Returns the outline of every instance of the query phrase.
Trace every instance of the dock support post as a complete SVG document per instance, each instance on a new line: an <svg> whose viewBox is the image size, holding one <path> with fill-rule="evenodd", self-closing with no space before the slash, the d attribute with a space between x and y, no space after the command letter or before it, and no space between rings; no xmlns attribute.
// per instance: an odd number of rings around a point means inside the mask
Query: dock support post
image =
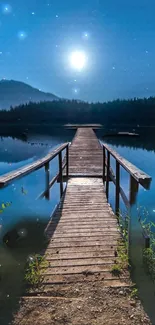
<svg viewBox="0 0 155 325"><path fill-rule="evenodd" d="M106 160L106 155L104 145L103 148L103 183L105 183L105 174Z"/></svg>
<svg viewBox="0 0 155 325"><path fill-rule="evenodd" d="M63 181L62 166L62 150L59 154L59 172L60 186L60 199L62 197L63 193Z"/></svg>
<svg viewBox="0 0 155 325"><path fill-rule="evenodd" d="M109 185L110 171L110 153L108 150L107 155L107 168L106 183L106 191L107 201L109 197Z"/></svg>
<svg viewBox="0 0 155 325"><path fill-rule="evenodd" d="M45 165L45 198L49 200L50 198L50 191L49 187L50 179L49 167L49 163L48 161Z"/></svg>
<svg viewBox="0 0 155 325"><path fill-rule="evenodd" d="M132 209L132 205L136 202L137 192L138 194L139 183L134 179L132 175L130 175L130 182L129 197L129 201L130 205L128 221L128 250L129 252L130 242L130 234L132 219L131 221L132 215L131 217Z"/></svg>
<svg viewBox="0 0 155 325"><path fill-rule="evenodd" d="M116 161L116 185L115 190L116 188L115 197L115 212L118 217L119 215L120 199L120 165L118 161Z"/></svg>
<svg viewBox="0 0 155 325"><path fill-rule="evenodd" d="M66 173L67 179L68 181L69 173L69 143L66 148Z"/></svg>
<svg viewBox="0 0 155 325"><path fill-rule="evenodd" d="M130 196L129 200L131 207L136 201L136 199L138 191L139 184L130 174Z"/></svg>

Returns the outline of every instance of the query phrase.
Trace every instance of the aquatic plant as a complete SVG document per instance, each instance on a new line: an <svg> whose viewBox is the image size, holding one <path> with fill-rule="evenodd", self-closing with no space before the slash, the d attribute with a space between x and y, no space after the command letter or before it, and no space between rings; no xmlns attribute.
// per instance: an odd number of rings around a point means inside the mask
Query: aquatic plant
<svg viewBox="0 0 155 325"><path fill-rule="evenodd" d="M25 280L28 285L29 285L37 287L38 286L42 283L44 278L43 275L43 269L48 266L48 262L45 260L45 256L43 256L36 254L37 255L31 256L29 257L27 267L26 265Z"/></svg>
<svg viewBox="0 0 155 325"><path fill-rule="evenodd" d="M145 241L145 248L143 248L143 261L145 269L151 277L154 282L155 280L155 223L151 221L148 220L149 216L149 214L147 210L145 208L139 207L138 209L139 217L138 219L140 223L142 228L143 234ZM141 218L144 217L144 219Z"/></svg>
<svg viewBox="0 0 155 325"><path fill-rule="evenodd" d="M0 206L0 213L3 213L6 208L11 206L12 202L8 202L4 203L4 201Z"/></svg>
<svg viewBox="0 0 155 325"><path fill-rule="evenodd" d="M129 224L130 220L129 213L126 212L124 213L119 212L118 217L117 215L118 223L118 227L122 237L117 243L117 248L115 252L115 256L116 258L115 263L112 267L111 269L111 273L115 276L120 276L121 273L129 268L129 258L128 254L129 250Z"/></svg>

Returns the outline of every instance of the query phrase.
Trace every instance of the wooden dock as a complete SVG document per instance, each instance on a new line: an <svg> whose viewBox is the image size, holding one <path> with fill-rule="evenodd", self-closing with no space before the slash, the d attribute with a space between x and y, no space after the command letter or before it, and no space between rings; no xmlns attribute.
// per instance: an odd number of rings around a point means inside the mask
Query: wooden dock
<svg viewBox="0 0 155 325"><path fill-rule="evenodd" d="M126 206L130 207L135 201L139 184L148 190L152 179L142 171L138 169L105 144L101 145L92 128L78 128L71 145L67 143L61 146L45 157L31 164L16 171L0 176L0 188L6 186L12 181L43 167L45 168L45 190L38 196L50 199L50 189L56 181L59 181L60 189L60 202L46 227L45 232L48 242L45 249L41 252L46 262L41 270L43 281L38 289L32 287L27 297L23 297L21 306L13 324L36 324L57 325L62 324L87 325L141 324L142 315L146 320L146 324L150 324L141 305L138 313L130 305L130 296L129 291L121 291L128 289L131 283L128 270L123 268L119 275L111 271L119 262L118 246L122 246L122 237L116 216L119 212L120 195ZM130 181L129 200L120 185L120 165L129 173ZM115 184L115 214L108 202L110 180ZM50 182L50 161L58 156L59 172ZM112 169L110 163L111 155L116 161L116 173ZM65 149L66 151L64 161L62 153ZM68 182L64 190L64 181Z"/></svg>
<svg viewBox="0 0 155 325"><path fill-rule="evenodd" d="M92 128L78 128L78 129L69 149L69 175L70 177L74 176L79 177L77 176L96 177L102 177L103 173L103 151L101 145L98 140Z"/></svg>
<svg viewBox="0 0 155 325"><path fill-rule="evenodd" d="M112 268L117 262L117 247L121 237L116 217L107 201L107 186L110 180L110 175L106 175L109 179L105 188L103 181L103 169L105 174L106 172L103 163L107 165L107 173L111 172L103 154L103 149L92 128L78 128L74 138L69 148L68 166L68 176L69 178L66 190L61 198L60 203L55 213L47 226L45 232L49 240L49 244L44 254L47 261L47 267L44 271L44 290L55 283L78 282L98 279L102 279L102 285L107 286L126 286L129 279L127 273L119 277L112 275ZM138 177L139 183L142 178L146 181L151 178L136 168L133 170L133 165L125 161L126 166L132 174L132 183L133 177ZM121 190L118 178L116 190ZM119 201L117 197L117 209L119 208ZM134 196L137 191L134 185ZM126 202L130 203L125 196ZM123 199L125 195L123 191Z"/></svg>
<svg viewBox="0 0 155 325"><path fill-rule="evenodd" d="M7 186L13 181L41 168L45 168L45 190L37 197L50 199L50 189L58 180L60 188L60 201L45 230L48 243L41 253L45 260L39 271L42 280L38 288L32 286L27 295L23 296L21 302L19 310L15 317L13 324L29 325L34 324L58 325L62 324L75 325L113 325L125 324L129 325L142 324L148 325L150 323L140 303L136 309L137 300L131 302L135 305L131 306L130 287L131 282L127 267L120 265L119 250L121 246L124 254L126 249L122 242L122 237L117 218L119 214L120 196L128 208L135 202L139 186L149 189L151 181L151 177L144 173L122 157L107 145L99 142L92 128L88 127L78 128L71 144L65 143L43 158L35 162L4 175L0 176L0 188ZM129 175L130 179L129 198L125 195L120 183L120 168L124 168ZM108 202L110 181L115 184L115 214ZM50 162L58 156L59 172L50 181ZM116 168L113 172L110 162L111 155L116 163ZM113 271L117 266L121 267L119 274ZM149 247L149 241L147 236L144 247ZM64 182L68 183L64 189ZM37 259L36 266L40 265ZM63 158L64 149L65 154Z"/></svg>
<svg viewBox="0 0 155 325"><path fill-rule="evenodd" d="M44 273L44 289L46 292L46 284L49 291L49 285L56 283L76 282L90 280L100 277L103 281L104 285L116 286L125 285L126 277L121 279L117 277L112 276L111 270L117 258L116 257L117 242L121 238L118 229L117 220L108 203L103 184L103 149L92 128L78 128L78 129L69 149L69 179L66 190L62 197L59 205L53 217L50 221L45 232L49 240L49 244L45 253L46 259L49 265ZM87 277L87 273L92 276Z"/></svg>
<svg viewBox="0 0 155 325"><path fill-rule="evenodd" d="M112 276L111 271L113 265L116 259L115 254L117 247L117 242L120 238L120 234L118 230L116 217L109 206L107 202L102 179L98 178L71 178L68 183L67 189L52 219L49 223L46 230L46 234L50 240L45 255L49 265L44 273L44 280L45 290L47 285L57 283L75 282L91 280L100 277L103 281L104 285L116 286L117 285L124 285L126 278L121 280ZM89 277L86 276L88 272Z"/></svg>

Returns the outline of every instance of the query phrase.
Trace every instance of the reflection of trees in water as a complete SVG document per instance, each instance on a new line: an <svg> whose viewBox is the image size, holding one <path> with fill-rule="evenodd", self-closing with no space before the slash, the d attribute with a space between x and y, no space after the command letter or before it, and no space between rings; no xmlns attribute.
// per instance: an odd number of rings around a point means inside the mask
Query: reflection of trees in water
<svg viewBox="0 0 155 325"><path fill-rule="evenodd" d="M114 145L117 147L119 146L132 148L133 149L142 149L150 151L155 151L155 128L145 128L141 129L135 129L135 132L139 134L141 136L137 137L107 137L103 137L104 134L108 134L108 130L104 130L104 133L100 131L99 131L98 135L100 138L100 139L109 144ZM126 130L124 127L125 131L131 132L131 128ZM116 130L115 128L115 131L122 131L122 130Z"/></svg>
<svg viewBox="0 0 155 325"><path fill-rule="evenodd" d="M141 149L139 148L150 151L155 151L155 139L147 137L139 137L141 138L136 138L130 139L126 138L125 140L116 138L115 139L105 138L104 142L105 141L110 144L115 145L116 147L120 146L125 147L129 147L133 149Z"/></svg>
<svg viewBox="0 0 155 325"><path fill-rule="evenodd" d="M10 135L6 129L4 133L1 129L0 148L0 161L5 162L11 163L15 163L29 159L34 157L37 158L47 154L52 148L62 143L66 142L71 141L75 131L71 130L66 130L63 128L53 128L51 127L45 131L43 128L41 132L40 127L36 127L31 129L31 132L27 133L27 139L21 135L19 129L15 127L14 132L10 130Z"/></svg>

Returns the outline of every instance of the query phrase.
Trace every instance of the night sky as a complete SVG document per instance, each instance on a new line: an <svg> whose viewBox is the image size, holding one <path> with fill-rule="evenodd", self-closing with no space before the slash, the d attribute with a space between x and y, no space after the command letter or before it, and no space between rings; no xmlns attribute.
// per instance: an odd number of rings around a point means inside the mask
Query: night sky
<svg viewBox="0 0 155 325"><path fill-rule="evenodd" d="M121 98L141 97L155 95L155 0L110 0L106 1L101 0L9 0L6 2L0 2L0 79L5 78L23 81L46 92L51 92L59 96L67 98L76 98L91 101L103 101ZM71 61L71 53L81 53L85 58L84 66L80 69L72 66Z"/></svg>

